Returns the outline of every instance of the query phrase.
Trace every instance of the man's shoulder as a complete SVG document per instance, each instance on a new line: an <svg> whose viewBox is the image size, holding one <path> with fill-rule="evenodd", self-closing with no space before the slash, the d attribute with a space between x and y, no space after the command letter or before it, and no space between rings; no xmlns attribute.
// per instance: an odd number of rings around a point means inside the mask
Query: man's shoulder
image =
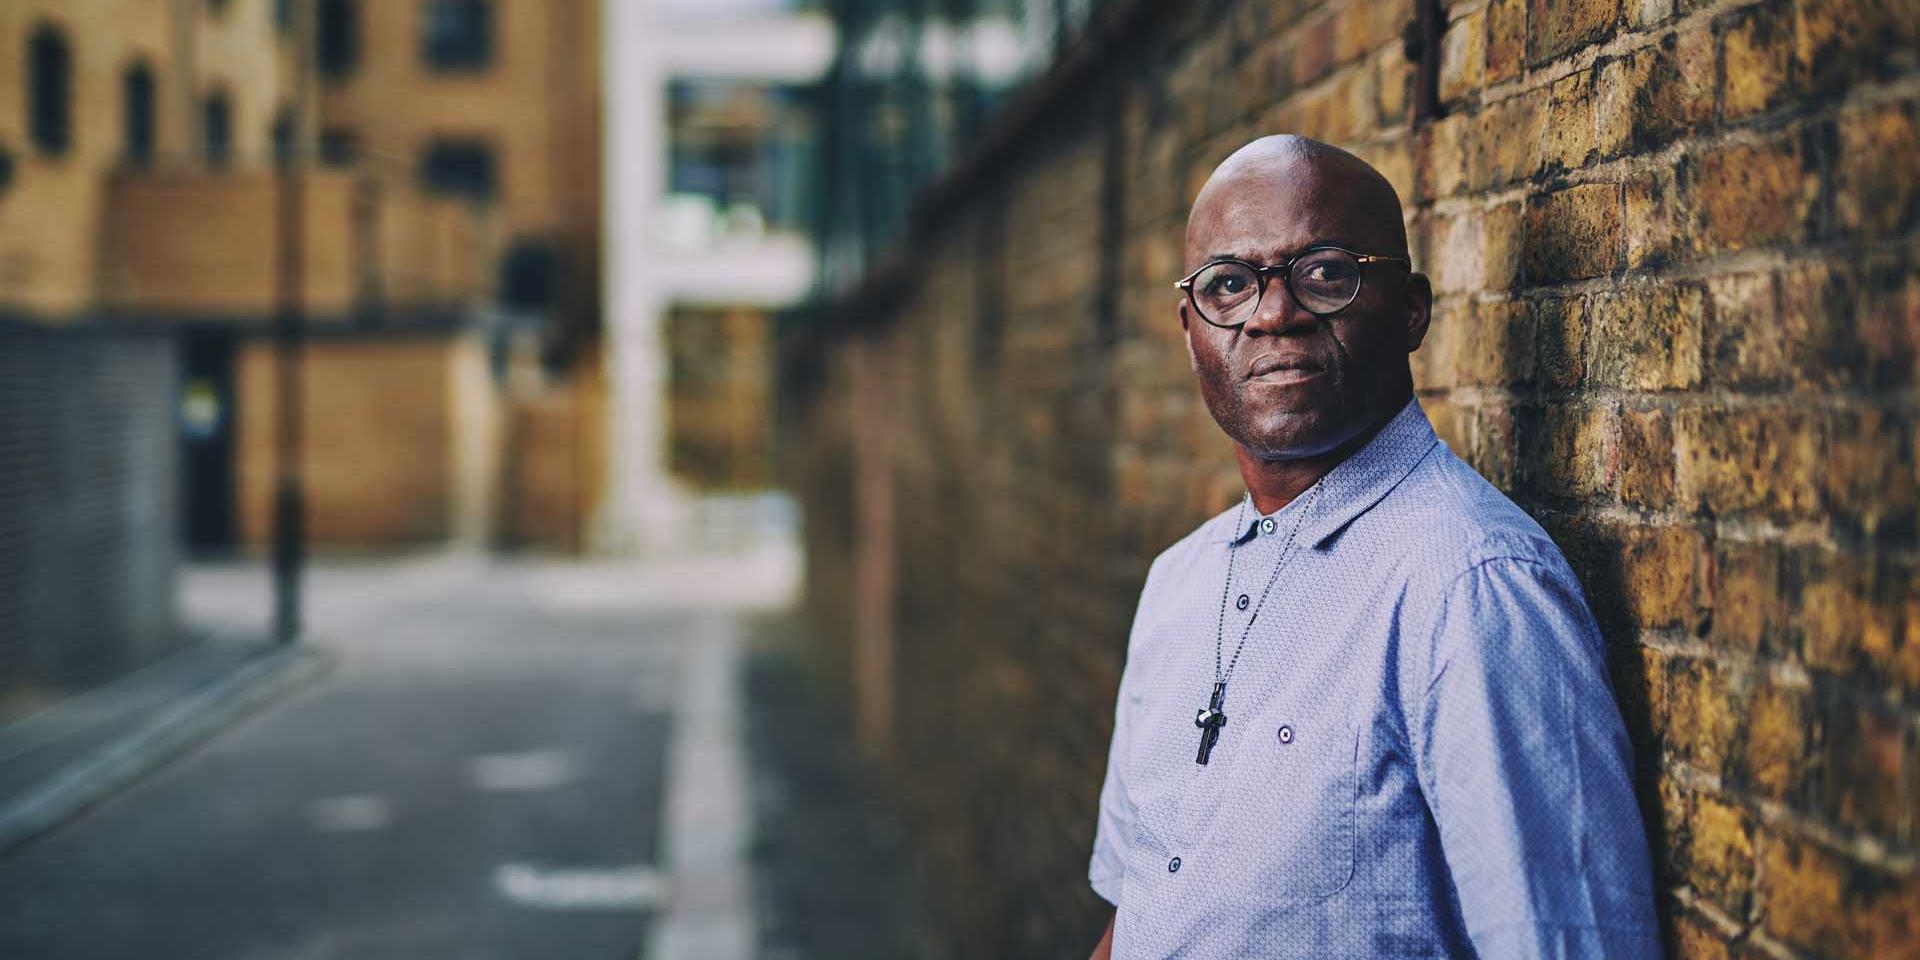
<svg viewBox="0 0 1920 960"><path fill-rule="evenodd" d="M1230 540L1230 529L1237 515L1242 513L1243 505L1236 503L1202 522L1181 538L1156 555L1149 568L1147 589L1151 589L1157 581L1191 566L1201 555L1209 544L1220 545Z"/></svg>
<svg viewBox="0 0 1920 960"><path fill-rule="evenodd" d="M1379 545L1421 560L1420 567L1442 577L1494 560L1511 558L1561 567L1565 562L1557 545L1538 521L1442 443L1407 475L1401 484L1360 525Z"/></svg>

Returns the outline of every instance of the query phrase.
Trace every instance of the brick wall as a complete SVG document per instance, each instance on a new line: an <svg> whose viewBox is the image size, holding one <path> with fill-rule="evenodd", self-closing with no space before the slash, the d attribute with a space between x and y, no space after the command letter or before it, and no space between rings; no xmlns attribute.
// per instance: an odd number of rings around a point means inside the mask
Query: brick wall
<svg viewBox="0 0 1920 960"><path fill-rule="evenodd" d="M1677 956L1920 957L1920 563L1916 563L1914 374L1920 330L1920 40L1911 4L1830 0L1491 0L1434 7L1439 42L1410 48L1413 2L1109 3L1091 34L1094 56L1071 56L1009 111L1010 123L925 198L909 242L916 270L887 273L786 343L782 471L808 508L811 608L831 675L842 678L916 833L935 931L956 956L1068 956L1092 944L1103 909L1082 881L1128 622L1150 557L1240 493L1228 450L1193 389L1174 309L1185 208L1213 165L1252 136L1289 130L1338 142L1378 164L1406 201L1417 267L1432 276L1438 297L1431 336L1414 360L1421 398L1449 444L1544 523L1576 564L1612 648L1615 686L1635 741L1669 939Z"/></svg>

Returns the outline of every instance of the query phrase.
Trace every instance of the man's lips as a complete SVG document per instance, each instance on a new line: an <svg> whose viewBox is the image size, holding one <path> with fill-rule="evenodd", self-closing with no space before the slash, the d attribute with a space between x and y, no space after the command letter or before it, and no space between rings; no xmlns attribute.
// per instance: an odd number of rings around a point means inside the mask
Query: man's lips
<svg viewBox="0 0 1920 960"><path fill-rule="evenodd" d="M1306 357L1269 354L1255 359L1248 368L1247 377L1250 381L1280 385L1302 382L1312 379L1326 371L1325 365Z"/></svg>

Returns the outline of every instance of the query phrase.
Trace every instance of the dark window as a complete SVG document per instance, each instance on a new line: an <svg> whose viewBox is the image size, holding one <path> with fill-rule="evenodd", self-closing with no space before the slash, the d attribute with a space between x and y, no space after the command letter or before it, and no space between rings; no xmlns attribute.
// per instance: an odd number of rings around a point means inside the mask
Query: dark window
<svg viewBox="0 0 1920 960"><path fill-rule="evenodd" d="M212 13L216 16L224 15L228 7L228 0L208 0L207 5Z"/></svg>
<svg viewBox="0 0 1920 960"><path fill-rule="evenodd" d="M329 78L342 78L357 65L359 54L359 29L358 4L353 0L320 0L317 12L316 34L315 38L317 67L322 76Z"/></svg>
<svg viewBox="0 0 1920 960"><path fill-rule="evenodd" d="M424 11L421 40L423 60L435 70L471 70L483 68L491 61L491 4L485 0L430 0Z"/></svg>
<svg viewBox="0 0 1920 960"><path fill-rule="evenodd" d="M131 163L145 167L152 162L155 149L155 84L152 71L144 62L128 68L124 76L124 123L125 157Z"/></svg>
<svg viewBox="0 0 1920 960"><path fill-rule="evenodd" d="M282 107L276 114L270 133L273 155L277 165L286 166L293 160L296 146L296 132L293 113L291 107Z"/></svg>
<svg viewBox="0 0 1920 960"><path fill-rule="evenodd" d="M32 139L43 153L62 154L71 146L72 57L69 43L60 31L51 26L41 26L31 37L28 50L29 124Z"/></svg>
<svg viewBox="0 0 1920 960"><path fill-rule="evenodd" d="M274 0L273 13L275 26L283 33L291 33L294 26L294 16L295 10L293 0Z"/></svg>
<svg viewBox="0 0 1920 960"><path fill-rule="evenodd" d="M319 136L319 158L321 163L330 166L346 166L354 162L358 154L358 137L353 131L343 128L333 127L322 130Z"/></svg>
<svg viewBox="0 0 1920 960"><path fill-rule="evenodd" d="M232 128L231 101L225 92L215 92L206 98L202 106L202 134L203 154L206 162L210 167L223 168L230 164L232 157Z"/></svg>
<svg viewBox="0 0 1920 960"><path fill-rule="evenodd" d="M558 285L558 258L552 244L541 241L521 241L514 244L502 258L499 297L503 304L513 309L533 311L553 307Z"/></svg>
<svg viewBox="0 0 1920 960"><path fill-rule="evenodd" d="M477 201L488 201L495 195L497 171L494 152L491 146L479 141L450 140L436 142L426 148L421 161L421 179L428 188L436 192L461 196Z"/></svg>

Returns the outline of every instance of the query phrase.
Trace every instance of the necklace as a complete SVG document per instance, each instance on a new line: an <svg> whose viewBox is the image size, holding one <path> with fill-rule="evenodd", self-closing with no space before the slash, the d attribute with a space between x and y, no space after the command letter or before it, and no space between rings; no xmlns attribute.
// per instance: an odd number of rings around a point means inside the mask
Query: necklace
<svg viewBox="0 0 1920 960"><path fill-rule="evenodd" d="M1222 657L1226 600L1231 588L1234 556L1233 546L1229 545L1228 561L1216 633L1214 683L1208 706L1196 712L1195 724L1202 730L1196 760L1199 765L1206 765L1221 729L1228 720L1223 708L1226 688L1253 626L1281 572L1291 559L1294 541L1321 489L1316 481L1290 530L1282 551L1234 650L1222 669ZM1239 536L1249 495L1241 501L1232 530Z"/></svg>

